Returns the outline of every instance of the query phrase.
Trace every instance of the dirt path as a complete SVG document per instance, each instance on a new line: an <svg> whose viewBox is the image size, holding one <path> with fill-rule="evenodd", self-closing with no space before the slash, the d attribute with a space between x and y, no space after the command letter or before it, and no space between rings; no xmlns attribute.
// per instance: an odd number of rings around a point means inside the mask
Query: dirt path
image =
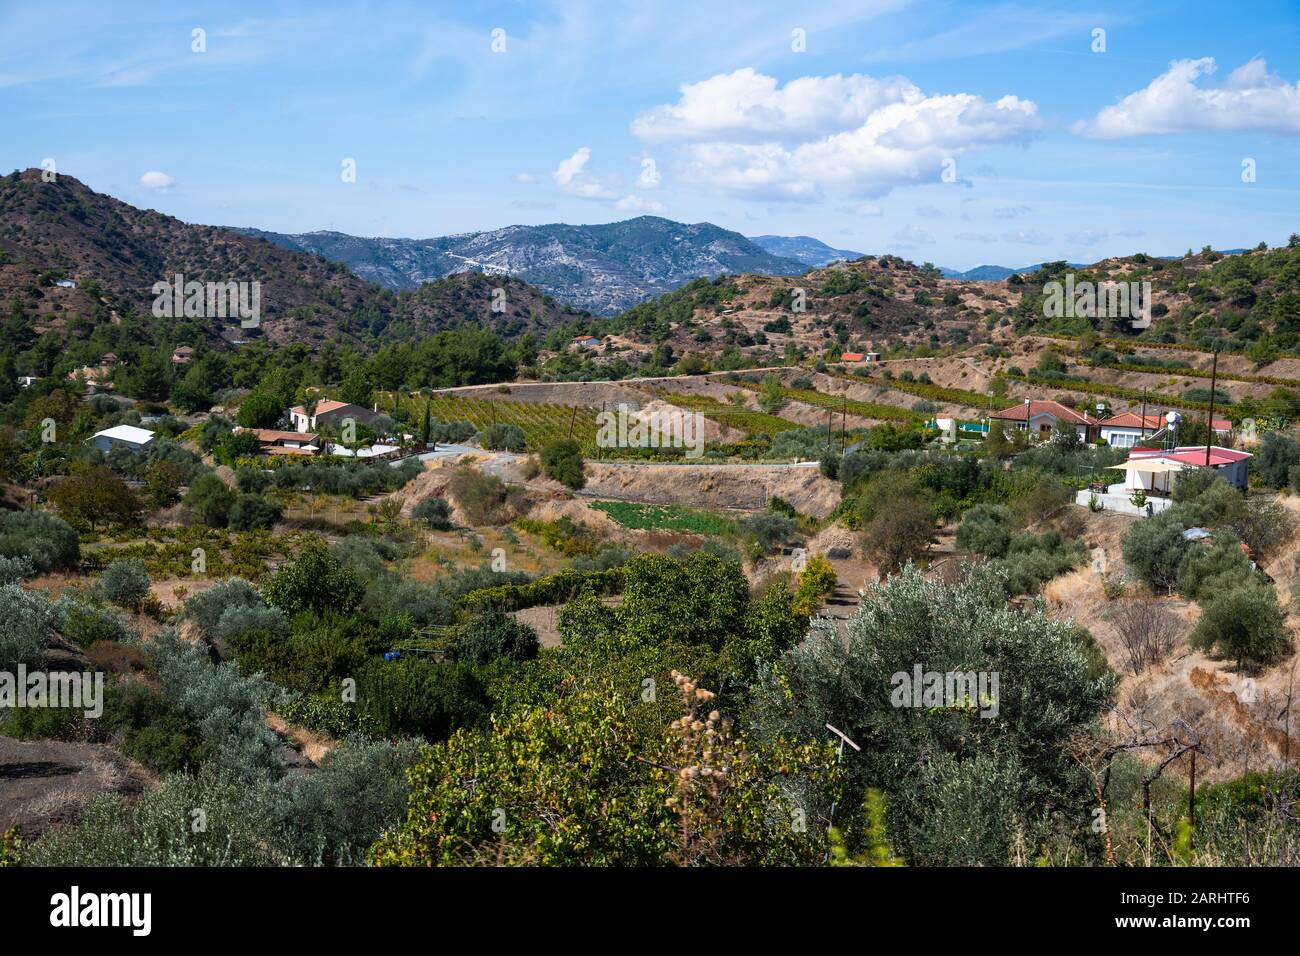
<svg viewBox="0 0 1300 956"><path fill-rule="evenodd" d="M0 832L16 825L28 841L52 825L77 820L93 797L107 792L134 796L155 783L148 771L104 745L58 741L22 741L0 736Z"/></svg>

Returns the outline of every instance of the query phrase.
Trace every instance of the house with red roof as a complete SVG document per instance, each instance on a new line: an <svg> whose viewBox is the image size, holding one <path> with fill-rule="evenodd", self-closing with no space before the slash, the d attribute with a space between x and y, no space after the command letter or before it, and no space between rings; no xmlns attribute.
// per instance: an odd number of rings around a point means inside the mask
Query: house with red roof
<svg viewBox="0 0 1300 956"><path fill-rule="evenodd" d="M1186 469L1208 467L1212 468L1231 485L1244 490L1247 486L1249 460L1253 457L1250 453L1226 447L1201 445L1197 446L1181 446L1170 449L1132 449L1127 465L1132 465L1125 470L1140 470L1150 463L1167 462L1178 467L1169 471L1175 474Z"/></svg>
<svg viewBox="0 0 1300 956"><path fill-rule="evenodd" d="M1113 447L1130 448L1144 439L1163 438L1168 424L1166 413L1152 413L1145 416L1132 411L1126 411L1102 420L1099 424L1100 437ZM1222 438L1232 430L1232 423L1224 419L1214 419L1213 427L1217 437Z"/></svg>
<svg viewBox="0 0 1300 956"><path fill-rule="evenodd" d="M1050 400L1026 399L1022 404L991 414L990 419L1029 433L1039 440L1050 440L1058 427L1074 427L1083 443L1095 441L1098 421L1085 413L1081 413L1058 402Z"/></svg>
<svg viewBox="0 0 1300 956"><path fill-rule="evenodd" d="M295 431L302 433L313 432L322 424L338 423L350 418L359 423L370 424L379 417L378 414L360 406L335 400L320 399L309 414L305 406L299 405L290 409L289 416Z"/></svg>

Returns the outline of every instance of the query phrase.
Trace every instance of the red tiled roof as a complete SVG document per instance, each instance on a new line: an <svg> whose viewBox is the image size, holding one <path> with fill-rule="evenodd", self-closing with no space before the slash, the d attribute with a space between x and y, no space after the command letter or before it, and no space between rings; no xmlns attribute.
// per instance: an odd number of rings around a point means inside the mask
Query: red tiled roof
<svg viewBox="0 0 1300 956"><path fill-rule="evenodd" d="M270 429L245 428L259 441L269 443L281 441L300 441L306 444L315 442L317 436L313 433L307 433L292 431L285 431Z"/></svg>
<svg viewBox="0 0 1300 956"><path fill-rule="evenodd" d="M1132 428L1142 428L1144 424L1143 416L1130 410L1113 416L1100 422L1101 427ZM1161 414L1145 415L1145 427L1149 430L1158 430L1164 427L1166 423Z"/></svg>
<svg viewBox="0 0 1300 956"><path fill-rule="evenodd" d="M842 354L841 360L847 362L857 362L862 361L865 357L863 353L850 352L846 352Z"/></svg>
<svg viewBox="0 0 1300 956"><path fill-rule="evenodd" d="M1120 413L1100 422L1101 427L1141 428L1143 419L1140 414L1130 410ZM1146 429L1157 430L1164 428L1167 423L1164 414L1148 414L1146 418ZM1232 427L1231 421L1222 419L1214 419L1213 426L1216 431L1229 431Z"/></svg>
<svg viewBox="0 0 1300 956"><path fill-rule="evenodd" d="M313 415L317 415L325 414L346 407L348 407L349 403L335 400L323 399L318 401L314 410ZM291 412L304 415L306 414L306 408L302 405L292 407Z"/></svg>
<svg viewBox="0 0 1300 956"><path fill-rule="evenodd" d="M1015 421L1026 421L1037 415L1047 414L1073 424L1093 425L1097 422L1086 414L1082 414L1057 402L1049 400L1033 400L992 414L992 418Z"/></svg>
<svg viewBox="0 0 1300 956"><path fill-rule="evenodd" d="M1206 463L1206 446L1181 446L1171 450L1153 449L1133 449L1130 453L1130 459L1160 457L1190 465L1203 467ZM1211 467L1217 467L1251 458L1251 453L1211 445L1209 463Z"/></svg>

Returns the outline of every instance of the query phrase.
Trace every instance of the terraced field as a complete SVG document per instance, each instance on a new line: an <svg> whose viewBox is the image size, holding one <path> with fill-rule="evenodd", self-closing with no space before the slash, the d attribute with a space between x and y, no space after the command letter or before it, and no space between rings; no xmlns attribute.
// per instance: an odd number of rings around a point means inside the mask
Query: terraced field
<svg viewBox="0 0 1300 956"><path fill-rule="evenodd" d="M403 396L400 400L411 412L411 422L421 423L427 404L433 418L440 421L468 421L481 430L495 423L514 424L523 429L527 451L538 452L551 442L571 436L581 444L585 454L594 455L597 451L596 440L598 428L597 417L599 410L593 407L530 403L472 398L454 394L435 393L428 398L419 395Z"/></svg>
<svg viewBox="0 0 1300 956"><path fill-rule="evenodd" d="M843 411L856 416L884 421L911 422L922 422L929 416L897 406L880 403L857 400L841 396L824 394L811 389L802 389L782 385L781 392L785 398L838 412ZM755 392L760 391L760 386L742 381L739 386Z"/></svg>
<svg viewBox="0 0 1300 956"><path fill-rule="evenodd" d="M701 413L707 418L722 425L742 431L749 435L764 433L771 435L801 427L796 423L777 416L732 405L707 396L660 392L657 397L676 406Z"/></svg>
<svg viewBox="0 0 1300 956"><path fill-rule="evenodd" d="M603 512L621 525L630 529L651 531L662 530L711 535L723 535L735 530L734 524L725 518L710 512L673 505L655 505L625 502L596 501L590 504L592 508Z"/></svg>

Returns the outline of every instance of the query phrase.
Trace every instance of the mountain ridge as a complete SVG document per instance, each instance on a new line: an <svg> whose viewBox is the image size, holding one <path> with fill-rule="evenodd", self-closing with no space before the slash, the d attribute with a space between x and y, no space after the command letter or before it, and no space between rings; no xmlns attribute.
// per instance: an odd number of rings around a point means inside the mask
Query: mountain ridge
<svg viewBox="0 0 1300 956"><path fill-rule="evenodd" d="M745 272L774 275L799 275L808 267L805 262L772 254L739 233L708 223L685 224L652 215L612 223L587 225L557 223L532 226L516 224L495 229L422 239L362 237L331 231L288 234L248 227L232 227L233 231L262 238L284 248L311 253L345 265L358 276L394 290L409 290L452 274L471 271L516 277L563 302L599 315L611 315L698 278Z"/></svg>

